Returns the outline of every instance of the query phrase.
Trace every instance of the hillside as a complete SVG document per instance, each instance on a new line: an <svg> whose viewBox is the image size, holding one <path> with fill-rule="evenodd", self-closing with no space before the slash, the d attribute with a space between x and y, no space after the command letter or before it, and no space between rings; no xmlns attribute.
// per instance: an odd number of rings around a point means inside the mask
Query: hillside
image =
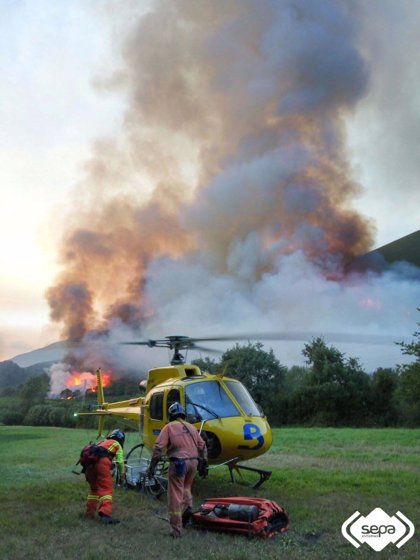
<svg viewBox="0 0 420 560"><path fill-rule="evenodd" d="M18 365L14 362L10 360L5 360L7 361L0 362L0 388L12 387L16 387L26 382L30 376L26 370Z"/></svg>
<svg viewBox="0 0 420 560"><path fill-rule="evenodd" d="M44 347L15 356L11 360L22 368L26 368L35 364L58 362L62 360L68 347L65 342L56 342Z"/></svg>
<svg viewBox="0 0 420 560"><path fill-rule="evenodd" d="M391 264L398 261L404 261L415 265L416 266L420 267L420 230L419 230L410 234L376 249L369 254L376 253L382 256L387 263Z"/></svg>

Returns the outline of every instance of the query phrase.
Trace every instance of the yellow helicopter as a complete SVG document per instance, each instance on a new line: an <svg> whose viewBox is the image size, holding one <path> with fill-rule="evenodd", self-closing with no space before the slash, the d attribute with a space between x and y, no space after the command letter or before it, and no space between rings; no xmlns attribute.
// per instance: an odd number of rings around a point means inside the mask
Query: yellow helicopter
<svg viewBox="0 0 420 560"><path fill-rule="evenodd" d="M186 364L180 350L187 349L206 350L195 343L203 341L229 340L238 339L233 337L213 338L192 338L185 336L168 336L164 339L122 343L127 344L173 349L173 355L169 366L156 368L149 370L147 379L140 382L140 388L146 392L143 396L119 402L105 403L101 369L97 371L97 385L98 407L93 413L79 413L80 415L93 414L99 416L98 438L102 434L105 417L110 416L120 418L136 426L139 431L142 442L129 451L126 456L127 466L127 483L139 486L147 484L144 476L149 462L141 456L143 449L151 450L159 433L169 420L167 411L173 402L179 402L184 406L188 422L193 423L206 441L210 468L222 465L227 465L233 482L233 470L240 474L240 470L252 471L259 475L259 479L253 488L257 488L270 477L272 472L240 464L241 462L258 457L268 451L272 442L272 432L266 417L242 383L221 373L213 374L202 372L197 365ZM164 474L165 468L163 464L159 473ZM141 453L135 460L136 452Z"/></svg>

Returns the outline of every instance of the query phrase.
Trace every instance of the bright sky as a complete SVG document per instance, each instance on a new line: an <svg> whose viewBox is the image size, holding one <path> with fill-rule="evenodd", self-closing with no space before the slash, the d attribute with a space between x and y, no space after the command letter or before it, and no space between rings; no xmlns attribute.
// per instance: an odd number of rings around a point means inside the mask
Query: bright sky
<svg viewBox="0 0 420 560"><path fill-rule="evenodd" d="M53 250L54 222L60 220L60 205L65 204L69 190L78 181L92 141L99 136L112 133L121 113L121 104L115 98L98 95L91 83L98 68L110 54L108 37L103 26L103 14L97 13L92 2L85 0L74 0L64 3L56 3L45 0L17 1L1 0L0 37L0 62L2 77L0 93L0 247L2 267L0 282L0 359L5 359L23 351L57 340L56 328L50 326L44 292L52 282L56 270Z"/></svg>
<svg viewBox="0 0 420 560"><path fill-rule="evenodd" d="M118 6L119 1L106 3L99 0L69 0L62 2L47 0L0 0L2 14L0 20L0 61L2 80L0 91L0 246L2 269L0 280L0 361L58 339L57 329L50 325L44 292L50 286L57 271L53 247L54 225L60 221L60 207L66 204L70 188L78 183L92 143L98 137L112 134L117 127L122 114L123 100L94 90L93 80L104 66L110 66L113 56L110 19L103 10L105 5ZM420 131L419 64L420 38L416 24L419 3L375 0L370 5L377 13L365 35L366 53L376 52L378 65L372 68L371 90L348 125L350 152L356 175L364 187L364 193L357 203L358 209L375 221L377 228L376 246L381 245L420 229L420 190L418 186Z"/></svg>

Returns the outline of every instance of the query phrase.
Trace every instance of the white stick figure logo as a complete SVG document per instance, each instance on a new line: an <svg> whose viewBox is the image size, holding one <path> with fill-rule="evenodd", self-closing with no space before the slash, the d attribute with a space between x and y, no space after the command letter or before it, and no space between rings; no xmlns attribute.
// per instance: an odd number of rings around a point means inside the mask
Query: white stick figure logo
<svg viewBox="0 0 420 560"><path fill-rule="evenodd" d="M380 508L375 508L368 516L364 517L357 511L346 520L342 526L342 534L349 542L357 548L363 543L367 544L376 551L381 551L391 542L400 549L414 534L415 530L413 523L399 511L395 515L391 517L384 511Z"/></svg>

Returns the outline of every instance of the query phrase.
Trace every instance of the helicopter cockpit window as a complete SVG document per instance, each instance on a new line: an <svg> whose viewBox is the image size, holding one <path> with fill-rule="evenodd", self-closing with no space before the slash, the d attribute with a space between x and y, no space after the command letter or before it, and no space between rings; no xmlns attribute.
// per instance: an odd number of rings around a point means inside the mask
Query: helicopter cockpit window
<svg viewBox="0 0 420 560"><path fill-rule="evenodd" d="M262 412L252 398L247 390L240 382L236 381L225 381L226 385L233 395L241 407L247 415L252 416L263 416Z"/></svg>
<svg viewBox="0 0 420 560"><path fill-rule="evenodd" d="M189 419L195 418L195 421L199 421L225 417L240 416L239 412L222 386L218 381L202 381L204 382L190 384L186 388L186 412Z"/></svg>
<svg viewBox="0 0 420 560"><path fill-rule="evenodd" d="M152 395L150 402L150 416L152 419L161 420L163 419L163 398L164 394L163 392L161 393L156 393Z"/></svg>
<svg viewBox="0 0 420 560"><path fill-rule="evenodd" d="M170 406L176 402L180 403L180 393L178 389L171 389L168 394L167 397L166 410L168 411Z"/></svg>

